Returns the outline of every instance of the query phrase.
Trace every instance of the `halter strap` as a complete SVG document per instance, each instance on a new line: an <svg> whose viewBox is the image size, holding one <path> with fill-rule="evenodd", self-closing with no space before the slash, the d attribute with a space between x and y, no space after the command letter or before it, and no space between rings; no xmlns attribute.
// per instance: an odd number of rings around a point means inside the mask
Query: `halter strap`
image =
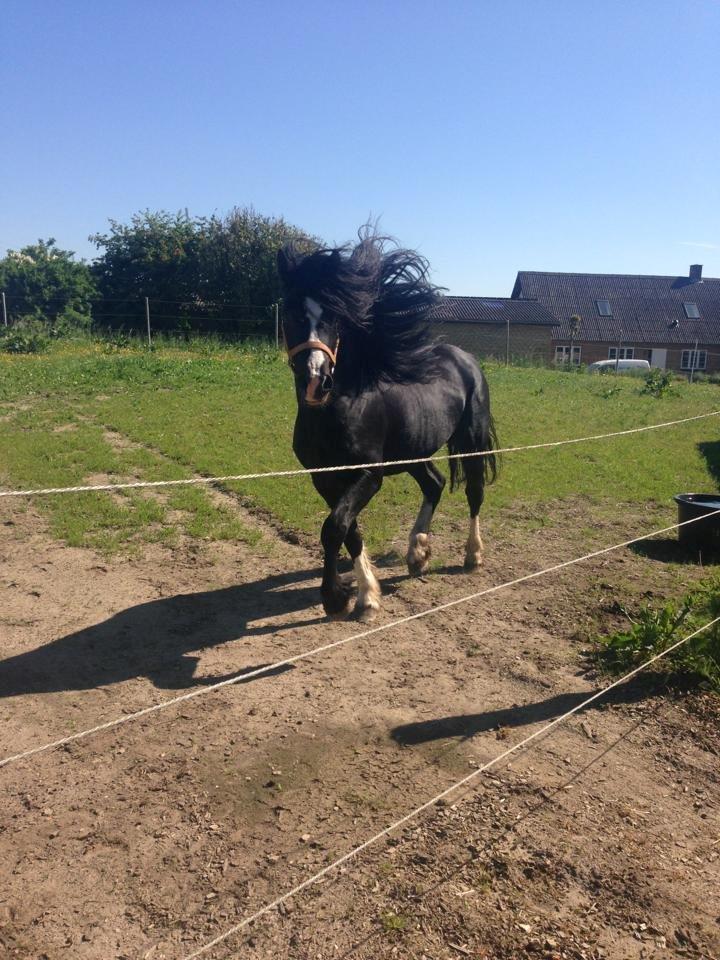
<svg viewBox="0 0 720 960"><path fill-rule="evenodd" d="M299 353L308 349L315 349L320 350L326 354L331 360L333 367L336 365L336 360L339 343L339 337L336 342L334 351L327 345L321 341L317 340L308 340L292 348L288 348L288 360L291 366L293 358Z"/></svg>

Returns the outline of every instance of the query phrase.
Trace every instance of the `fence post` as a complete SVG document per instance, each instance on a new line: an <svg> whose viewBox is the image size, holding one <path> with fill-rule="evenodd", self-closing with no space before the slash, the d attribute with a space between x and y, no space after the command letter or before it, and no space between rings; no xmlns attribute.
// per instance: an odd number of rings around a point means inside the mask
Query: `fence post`
<svg viewBox="0 0 720 960"><path fill-rule="evenodd" d="M689 382L693 383L694 378L694 374L696 367L697 362L698 346L698 339L695 339L694 350L693 350Z"/></svg>
<svg viewBox="0 0 720 960"><path fill-rule="evenodd" d="M2 307L4 327L8 327L8 323L6 303L6 298L5 293L6 292L2 291Z"/></svg>
<svg viewBox="0 0 720 960"><path fill-rule="evenodd" d="M279 303L275 301L274 306L275 335L275 341L276 349L279 349Z"/></svg>
<svg viewBox="0 0 720 960"><path fill-rule="evenodd" d="M580 330L580 325L581 319L579 315L575 314L570 317L569 327L570 325L570 354L569 359L570 369L573 369L574 359L574 342ZM579 357L578 369L580 365L580 359Z"/></svg>
<svg viewBox="0 0 720 960"><path fill-rule="evenodd" d="M148 346L151 350L152 347L151 330L149 298L145 296L145 308L146 318L147 332Z"/></svg>
<svg viewBox="0 0 720 960"><path fill-rule="evenodd" d="M508 315L506 325L506 367L510 365L510 320Z"/></svg>

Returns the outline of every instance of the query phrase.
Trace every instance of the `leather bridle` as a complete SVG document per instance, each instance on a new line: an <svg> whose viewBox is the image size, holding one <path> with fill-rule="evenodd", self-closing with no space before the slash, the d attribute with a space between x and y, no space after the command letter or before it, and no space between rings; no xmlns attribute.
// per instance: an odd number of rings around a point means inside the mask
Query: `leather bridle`
<svg viewBox="0 0 720 960"><path fill-rule="evenodd" d="M333 383L333 376L336 364L339 342L339 336L336 340L334 350L320 340L308 340L291 348L286 345L289 366L294 370L294 359L296 355L305 350L320 350L328 356L331 362L331 373L322 378L318 377L313 377L308 384L304 401L310 406L323 406L329 401ZM319 400L315 398L315 384L320 381L320 388L323 392L323 396ZM325 385L329 382L329 386Z"/></svg>
<svg viewBox="0 0 720 960"><path fill-rule="evenodd" d="M311 350L315 349L323 352L330 358L333 369L336 364L337 353L339 346L339 337L336 341L334 352L328 345L318 340L308 340L292 348L287 348L289 366L294 369L293 359L296 355L304 350Z"/></svg>

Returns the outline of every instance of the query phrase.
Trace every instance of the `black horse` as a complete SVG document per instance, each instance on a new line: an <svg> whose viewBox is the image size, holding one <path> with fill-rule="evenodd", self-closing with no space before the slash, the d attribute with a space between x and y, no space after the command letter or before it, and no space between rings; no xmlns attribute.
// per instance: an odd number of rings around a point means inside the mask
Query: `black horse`
<svg viewBox="0 0 720 960"><path fill-rule="evenodd" d="M441 297L428 278L428 263L416 253L399 248L367 227L355 247L304 249L289 244L278 253L278 265L284 289L284 335L296 386L298 409L292 448L305 468L430 457L447 443L451 455L492 450L496 445L486 380L473 358L459 348L434 340L427 314ZM409 539L407 562L410 573L418 576L427 570L430 556L429 527L446 481L433 462L312 474L312 481L331 511L321 530L324 559L322 598L326 613L340 618L349 612L352 585L338 575L338 554L343 542L353 560L358 588L355 615L369 621L379 608L380 588L363 545L356 517L381 487L384 475L408 472L419 485L424 498ZM465 569L476 569L483 559L478 517L487 481L495 478L495 456L450 459L451 490L464 480L471 520L465 555Z"/></svg>

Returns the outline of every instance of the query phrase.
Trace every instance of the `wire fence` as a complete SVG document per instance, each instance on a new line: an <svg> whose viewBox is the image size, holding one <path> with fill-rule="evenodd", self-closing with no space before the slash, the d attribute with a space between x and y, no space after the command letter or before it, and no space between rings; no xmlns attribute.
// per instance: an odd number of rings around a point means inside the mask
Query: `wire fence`
<svg viewBox="0 0 720 960"><path fill-rule="evenodd" d="M94 335L106 337L124 336L141 338L152 346L153 338L164 337L188 341L198 337L216 336L231 342L262 338L281 344L281 301L261 304L207 298L193 291L184 299L168 299L152 297L98 298L71 301L66 298L36 298L15 296L0 292L3 324L8 328L28 317L42 316L51 328L57 327L68 310L82 314L87 328ZM626 372L627 361L646 361L652 367L685 375L691 380L717 375L720 380L720 352L717 345L705 342L688 326L683 341L651 345L645 342L635 342L619 328L616 336L594 341L560 336L557 327L514 322L450 321L446 319L435 322L438 337L477 356L509 365L547 366L584 369L594 363L605 362L609 372Z"/></svg>
<svg viewBox="0 0 720 960"><path fill-rule="evenodd" d="M540 578L576 565L673 531L686 528L694 523L707 522L708 518L720 514L719 508L696 517L670 525L553 565L542 569L425 609L421 611L328 643L256 669L189 692L106 722L0 759L0 768L16 762L80 740L101 732L111 730L176 705L236 684L246 682L259 676L271 674L300 662L349 644L390 630L396 627L425 618L461 605Z"/></svg>
<svg viewBox="0 0 720 960"><path fill-rule="evenodd" d="M601 689L574 707L554 719L487 762L477 767L471 772L333 861L309 877L189 954L182 960L195 960L236 935L263 916L278 908L290 899L316 884L344 864L357 858L360 854L463 787L469 785L481 775L538 740L563 723L658 661L666 657L681 646L708 629L720 622L719 616L684 637L617 680Z"/></svg>
<svg viewBox="0 0 720 960"><path fill-rule="evenodd" d="M328 466L219 476L197 477L162 481L137 481L49 488L34 488L22 490L0 490L0 498L79 493L225 483L260 479L283 478L332 472L340 472L382 468L436 461L494 456L540 449L546 449L636 434L719 416L719 410L685 418L621 430L598 435L591 435L490 450L453 454L448 453L419 458Z"/></svg>
<svg viewBox="0 0 720 960"><path fill-rule="evenodd" d="M280 303L257 304L205 299L200 295L193 295L184 300L169 300L147 297L116 299L99 298L75 301L59 298L35 298L12 296L1 293L2 321L7 329L23 321L41 319L51 329L62 329L64 324L81 326L93 335L110 337L119 336L140 337L151 346L154 338L160 336L188 340L198 337L214 335L228 340L268 339L280 345Z"/></svg>
<svg viewBox="0 0 720 960"><path fill-rule="evenodd" d="M618 339L591 340L558 338L557 328L547 326L512 323L451 322L445 321L437 326L442 339L478 356L515 366L550 366L568 369L587 369L591 364L605 363L607 372L626 373L628 366L627 361L646 361L649 367L684 375L691 379L720 373L720 353L717 344L709 344L695 338L691 328L687 332L687 339L681 342L652 345L624 339L619 334ZM642 365L637 369L642 374Z"/></svg>
<svg viewBox="0 0 720 960"><path fill-rule="evenodd" d="M322 645L260 668L152 705L143 709L2 758L0 768L157 713L178 704L261 675L276 672L283 668L405 624L540 578L669 532L678 530L720 514L720 510L715 510L555 564L514 579L438 604L421 611ZM665 649L614 682L599 690L571 709L557 717L387 826L290 889L186 956L183 960L195 960L242 931L256 920L274 910L406 824L511 755L525 748L600 698L719 622L720 617L710 621ZM207 478L193 478L177 481L160 481L0 492L1 497L143 487L166 486L191 483L204 483L300 475L327 470L348 470L450 458L450 454L405 461L387 461L383 463L342 465L315 471L303 469ZM629 435L718 416L720 411L712 411L692 417L602 434L507 448L500 451L506 453L546 448ZM470 455L488 456L487 450Z"/></svg>

